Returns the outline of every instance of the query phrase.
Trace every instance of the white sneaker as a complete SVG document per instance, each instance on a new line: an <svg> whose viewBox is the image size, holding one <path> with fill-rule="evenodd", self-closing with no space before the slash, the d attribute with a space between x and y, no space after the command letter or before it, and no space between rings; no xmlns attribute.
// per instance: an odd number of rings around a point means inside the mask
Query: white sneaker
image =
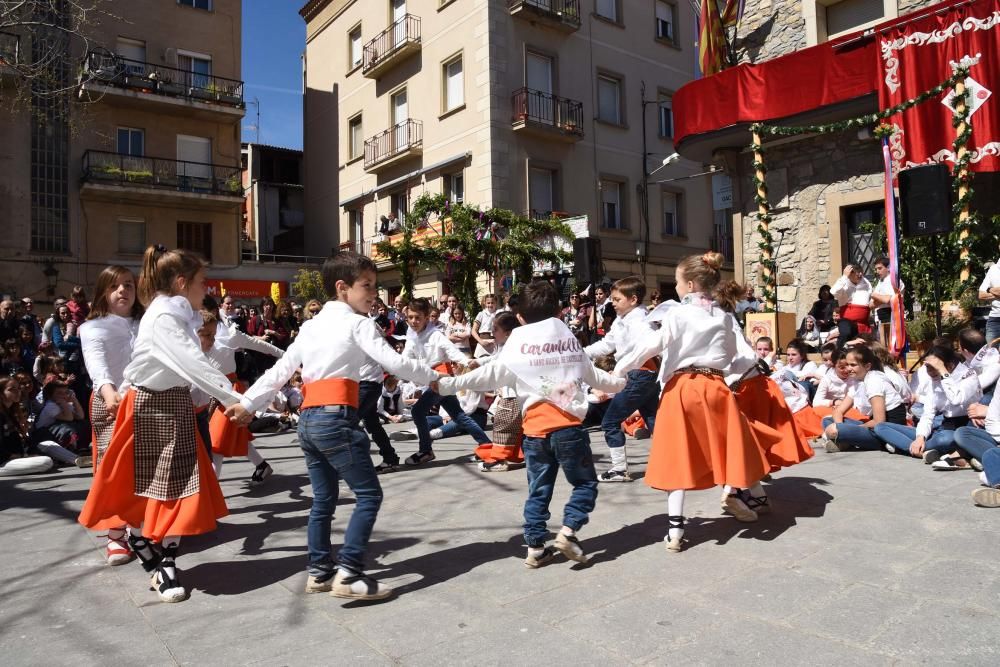
<svg viewBox="0 0 1000 667"><path fill-rule="evenodd" d="M430 436L432 440L441 439L443 436L443 432L440 428L437 428L430 430Z"/></svg>
<svg viewBox="0 0 1000 667"><path fill-rule="evenodd" d="M157 593L161 601L169 603L174 603L183 601L188 597L187 592L180 583L179 578L176 573L176 566L172 566L174 570L174 577L170 578L167 573L165 565L161 564L154 572L151 581L151 586Z"/></svg>
<svg viewBox="0 0 1000 667"><path fill-rule="evenodd" d="M575 535L571 536L566 535L560 532L553 543L553 547L564 555L567 559L586 564L589 559L582 549L578 539Z"/></svg>
<svg viewBox="0 0 1000 667"><path fill-rule="evenodd" d="M632 482L633 480L627 470L617 470L613 469L604 472L598 475L598 482Z"/></svg>

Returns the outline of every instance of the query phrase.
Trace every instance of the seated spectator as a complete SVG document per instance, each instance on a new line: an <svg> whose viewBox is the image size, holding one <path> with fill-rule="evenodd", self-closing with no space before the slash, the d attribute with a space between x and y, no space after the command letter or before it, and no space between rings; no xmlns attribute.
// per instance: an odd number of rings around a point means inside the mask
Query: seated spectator
<svg viewBox="0 0 1000 667"><path fill-rule="evenodd" d="M982 403L988 405L994 393L996 383L1000 376L1000 351L986 344L986 339L983 333L973 328L967 328L960 332L958 338L959 348L967 366L977 373L983 394Z"/></svg>
<svg viewBox="0 0 1000 667"><path fill-rule="evenodd" d="M767 336L761 336L755 343L754 348L759 358L767 364L768 368L773 368L777 362L773 340Z"/></svg>
<svg viewBox="0 0 1000 667"><path fill-rule="evenodd" d="M821 335L815 319L811 315L807 315L803 320L797 333L797 338L803 342L812 351L816 351L821 346Z"/></svg>
<svg viewBox="0 0 1000 667"><path fill-rule="evenodd" d="M52 440L73 451L82 452L88 450L91 440L91 429L82 406L67 384L59 381L50 381L43 388L43 402L41 410L35 422L35 440Z"/></svg>
<svg viewBox="0 0 1000 667"><path fill-rule="evenodd" d="M449 340L456 345L461 352L471 357L472 351L470 340L472 332L470 324L468 321L464 307L456 302L451 308L451 312L446 330L446 334Z"/></svg>
<svg viewBox="0 0 1000 667"><path fill-rule="evenodd" d="M834 350L831 357L832 367L825 373L818 386L812 402L814 410L821 416L827 416L832 415L833 411L846 397L853 397L858 382L851 376L845 350ZM868 418L855 409L852 413L844 416L859 421L864 421Z"/></svg>
<svg viewBox="0 0 1000 667"><path fill-rule="evenodd" d="M440 316L440 309L432 307L429 314L429 325L435 327L443 333L446 331L447 327L445 322L441 321Z"/></svg>
<svg viewBox="0 0 1000 667"><path fill-rule="evenodd" d="M17 331L19 323L16 316L16 312L15 303L9 299L3 299L0 303L0 345L7 340L17 338Z"/></svg>
<svg viewBox="0 0 1000 667"><path fill-rule="evenodd" d="M916 427L886 423L876 426L874 432L889 452L923 458L925 463L935 464L944 456L956 450L955 439L956 430L969 424L968 409L971 404L977 403L982 395L977 374L961 362L959 355L949 346L934 346L924 360L930 381L917 398L924 408Z"/></svg>
<svg viewBox="0 0 1000 667"><path fill-rule="evenodd" d="M836 327L836 323L833 317L833 312L838 312L836 308L836 301L833 296L829 285L822 285L819 291L818 298L813 304L808 314L812 317L816 323L819 330L825 332Z"/></svg>
<svg viewBox="0 0 1000 667"><path fill-rule="evenodd" d="M22 347L19 340L12 338L3 343L0 349L0 367L3 375L8 376L13 375L24 368L24 361L21 355Z"/></svg>
<svg viewBox="0 0 1000 667"><path fill-rule="evenodd" d="M89 467L92 463L90 455L79 456L54 442L33 437L29 434L29 423L20 406L20 386L15 378L0 378L0 476L21 475L47 471L53 467L53 460L81 467Z"/></svg>
<svg viewBox="0 0 1000 667"><path fill-rule="evenodd" d="M400 383L397 377L392 375L387 375L384 380L377 411L383 423L399 423L407 420L402 390Z"/></svg>
<svg viewBox="0 0 1000 667"><path fill-rule="evenodd" d="M381 223L379 228L378 233L382 235L392 235L398 233L402 230L402 225L394 212L390 212L387 216L383 216L379 219Z"/></svg>

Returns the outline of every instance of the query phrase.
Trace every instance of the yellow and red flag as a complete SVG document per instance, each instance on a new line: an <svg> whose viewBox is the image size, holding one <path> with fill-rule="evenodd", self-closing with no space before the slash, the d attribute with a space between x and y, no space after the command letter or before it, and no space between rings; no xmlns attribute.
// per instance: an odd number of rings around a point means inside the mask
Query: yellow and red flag
<svg viewBox="0 0 1000 667"><path fill-rule="evenodd" d="M699 50L699 64L703 76L709 76L720 72L723 68L725 61L726 46L725 31L717 0L701 0Z"/></svg>

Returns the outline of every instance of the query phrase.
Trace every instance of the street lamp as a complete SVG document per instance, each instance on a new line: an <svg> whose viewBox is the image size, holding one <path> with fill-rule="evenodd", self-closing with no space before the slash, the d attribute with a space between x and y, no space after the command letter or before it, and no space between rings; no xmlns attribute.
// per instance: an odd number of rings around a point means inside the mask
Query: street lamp
<svg viewBox="0 0 1000 667"><path fill-rule="evenodd" d="M680 154L675 152L663 159L662 164L647 174L647 177L650 176L668 165L678 161L681 157Z"/></svg>

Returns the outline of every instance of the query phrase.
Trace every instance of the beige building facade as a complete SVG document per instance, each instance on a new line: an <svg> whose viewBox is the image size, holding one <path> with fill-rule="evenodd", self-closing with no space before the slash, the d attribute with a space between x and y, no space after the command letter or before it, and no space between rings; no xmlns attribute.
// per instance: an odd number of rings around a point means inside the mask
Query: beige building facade
<svg viewBox="0 0 1000 667"><path fill-rule="evenodd" d="M689 3L657 0L628 1L580 0L312 0L300 10L307 23L305 62L305 169L308 247L353 248L368 254L384 215L402 216L421 193L446 193L451 199L486 208L496 206L531 215L587 216L590 235L601 237L605 274L611 279L639 273L653 287L671 288L677 259L713 247L728 248L727 216L713 212L712 180L699 163L682 160L661 166L673 152L670 102L673 92L695 75L694 18ZM442 275L429 271L418 279L417 292L432 295L448 289ZM379 279L391 294L398 285L398 275L386 265Z"/></svg>
<svg viewBox="0 0 1000 667"><path fill-rule="evenodd" d="M64 74L79 100L63 115L51 112L44 100L34 100L15 118L5 111L0 127L0 227L0 291L44 301L68 293L73 285L92 286L97 273L110 262L137 267L146 246L155 243L200 251L212 264L211 272L236 269L240 261L240 231L243 196L240 167L240 122L245 113L241 75L241 2L237 0L170 0L156 3L118 1L109 4L109 11L123 20L104 19L90 28L89 49L71 54L79 69ZM17 85L10 78L1 85Z"/></svg>

